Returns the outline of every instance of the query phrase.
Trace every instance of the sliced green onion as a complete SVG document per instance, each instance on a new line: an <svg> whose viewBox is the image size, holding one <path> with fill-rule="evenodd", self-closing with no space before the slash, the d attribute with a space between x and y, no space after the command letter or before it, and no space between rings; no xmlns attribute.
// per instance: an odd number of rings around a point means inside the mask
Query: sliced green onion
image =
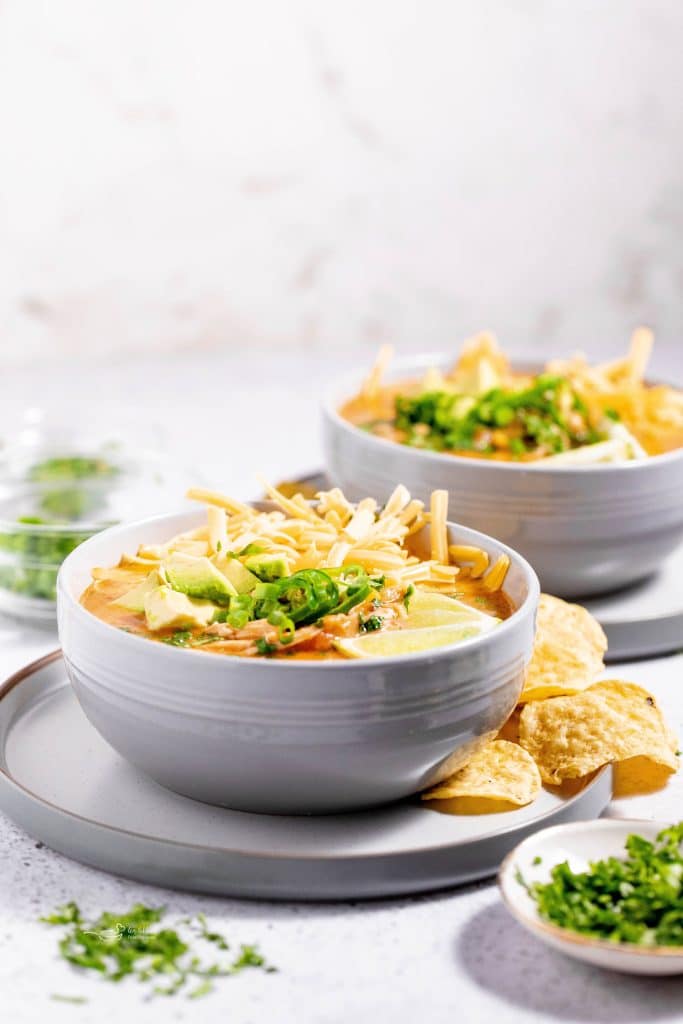
<svg viewBox="0 0 683 1024"><path fill-rule="evenodd" d="M274 609L268 616L268 623L278 628L278 638L281 644L289 644L294 638L296 628L295 624L289 616L282 610L278 609Z"/></svg>

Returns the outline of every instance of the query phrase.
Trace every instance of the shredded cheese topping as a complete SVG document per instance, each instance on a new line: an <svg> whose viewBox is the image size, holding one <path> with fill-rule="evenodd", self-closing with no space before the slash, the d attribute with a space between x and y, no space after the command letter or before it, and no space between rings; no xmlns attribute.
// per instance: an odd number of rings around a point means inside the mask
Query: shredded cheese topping
<svg viewBox="0 0 683 1024"><path fill-rule="evenodd" d="M364 499L356 505L350 502L339 488L318 492L315 503L307 502L299 493L289 498L271 484L264 483L265 492L275 507L265 512L246 505L218 492L196 488L189 491L188 498L207 504L207 525L174 538L164 545L141 546L137 557L153 562L163 559L170 549L198 556L236 553L253 544L265 552L279 555L285 560L290 574L302 569L339 567L345 564L360 564L369 571L385 573L390 579L404 585L412 583L434 590L451 590L457 575L483 577L489 566L489 556L484 550L471 546L449 545L447 520L448 496L447 491L436 491L431 495L430 511L426 512L423 502L413 498L403 485L399 484L381 509L373 498ZM484 578L488 590L495 591L503 586L510 560L503 556L492 567ZM422 530L430 524L429 557L420 558L406 542Z"/></svg>

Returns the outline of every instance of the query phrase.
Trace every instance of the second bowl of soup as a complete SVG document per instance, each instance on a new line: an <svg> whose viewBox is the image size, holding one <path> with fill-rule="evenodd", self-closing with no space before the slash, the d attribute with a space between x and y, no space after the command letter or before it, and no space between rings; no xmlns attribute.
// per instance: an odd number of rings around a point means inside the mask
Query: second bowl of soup
<svg viewBox="0 0 683 1024"><path fill-rule="evenodd" d="M512 368L490 335L480 336L465 345L457 364L441 355L398 360L385 375L380 364L360 388L357 381L337 391L325 404L323 426L326 467L331 479L355 498L371 490L384 500L399 478L420 498L439 487L448 490L453 519L498 537L522 553L537 570L544 590L565 597L581 597L617 589L651 575L683 539L683 393L671 387L644 385L643 374L650 342L649 334L636 331L629 356L614 363L592 368L582 358L552 362L545 367Z"/></svg>

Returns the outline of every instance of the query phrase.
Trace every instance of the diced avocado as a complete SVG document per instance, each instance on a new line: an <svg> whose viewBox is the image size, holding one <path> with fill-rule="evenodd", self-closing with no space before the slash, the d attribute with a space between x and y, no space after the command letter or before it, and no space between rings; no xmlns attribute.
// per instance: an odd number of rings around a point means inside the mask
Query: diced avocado
<svg viewBox="0 0 683 1024"><path fill-rule="evenodd" d="M155 631L171 628L189 628L205 626L211 622L217 609L213 602L194 599L172 589L167 585L161 585L146 595L144 602L144 608L147 626L150 630Z"/></svg>
<svg viewBox="0 0 683 1024"><path fill-rule="evenodd" d="M217 559L215 563L217 567L225 576L234 587L238 594L244 594L251 593L259 582L258 577L248 569L236 558L227 558Z"/></svg>
<svg viewBox="0 0 683 1024"><path fill-rule="evenodd" d="M223 573L206 557L197 557L178 552L171 555L162 565L169 583L173 589L194 598L209 600L221 605L228 605L230 597L237 595L237 591Z"/></svg>
<svg viewBox="0 0 683 1024"><path fill-rule="evenodd" d="M253 554L245 559L245 566L262 581L267 582L271 582L290 574L287 562L281 555L270 553Z"/></svg>
<svg viewBox="0 0 683 1024"><path fill-rule="evenodd" d="M154 570L146 576L144 580L132 589L128 591L111 602L112 604L133 612L144 612L145 608L145 600L146 596L161 585L164 581L158 570Z"/></svg>

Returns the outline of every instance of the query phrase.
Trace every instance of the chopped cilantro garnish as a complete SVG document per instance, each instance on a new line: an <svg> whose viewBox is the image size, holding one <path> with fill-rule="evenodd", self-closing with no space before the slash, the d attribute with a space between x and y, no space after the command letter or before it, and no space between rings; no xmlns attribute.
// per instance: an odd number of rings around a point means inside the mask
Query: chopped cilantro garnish
<svg viewBox="0 0 683 1024"><path fill-rule="evenodd" d="M56 580L59 567L69 553L92 534L92 530L79 530L78 520L100 517L103 507L102 488L99 478L116 476L120 469L103 459L80 456L50 458L34 464L28 468L25 479L31 482L31 490L35 492L36 513L18 516L16 530L7 525L0 534L0 548L12 557L3 558L0 570L0 588L9 592L49 601L56 600ZM37 530L28 530L26 526L35 526ZM95 487L90 482L96 478Z"/></svg>
<svg viewBox="0 0 683 1024"><path fill-rule="evenodd" d="M221 952L229 950L229 944L223 935L210 929L203 915L180 919L174 929L160 924L165 912L164 908L151 908L137 903L127 913L119 914L106 911L93 920L87 921L72 901L41 919L44 923L66 927L58 946L62 957L76 968L95 972L106 981L118 982L129 976L148 986L151 995L173 995L185 988L188 998L198 998L212 992L214 979L232 976L247 968L260 968L268 972L274 972L254 945L240 945L238 953L219 962L204 962L192 944L198 942L211 945ZM85 1002L84 997L52 995L56 1001L78 1003Z"/></svg>
<svg viewBox="0 0 683 1024"><path fill-rule="evenodd" d="M163 638L163 642L175 646L188 647L191 645L192 633L188 630L177 630L172 635Z"/></svg>
<svg viewBox="0 0 683 1024"><path fill-rule="evenodd" d="M266 656L272 654L277 650L277 646L268 642L264 637L259 637L256 641L255 645L259 654Z"/></svg>
<svg viewBox="0 0 683 1024"><path fill-rule="evenodd" d="M683 946L683 856L681 850L683 822L660 831L654 843L634 833L626 839L624 860L614 857L591 862L587 871L574 872L566 861L553 866L549 882L527 884L527 889L536 902L541 917L563 928L613 942L632 943L645 946ZM517 880L525 884L519 874Z"/></svg>
<svg viewBox="0 0 683 1024"><path fill-rule="evenodd" d="M533 858L532 863L532 865L536 866L541 864L542 860L541 856L537 855Z"/></svg>
<svg viewBox="0 0 683 1024"><path fill-rule="evenodd" d="M162 642L175 646L183 647L187 648L201 646L216 642L220 637L210 634L205 634L193 635L190 630L177 630L172 635L163 638Z"/></svg>
<svg viewBox="0 0 683 1024"><path fill-rule="evenodd" d="M519 457L525 454L527 449L523 439L514 437L509 440L509 449L512 455Z"/></svg>
<svg viewBox="0 0 683 1024"><path fill-rule="evenodd" d="M382 618L375 614L371 614L367 618L359 617L359 629L361 633L365 633L379 630L382 628L383 622Z"/></svg>
<svg viewBox="0 0 683 1024"><path fill-rule="evenodd" d="M403 597L403 603L406 610L409 610L410 601L415 591L415 588L413 584L409 584L407 589Z"/></svg>
<svg viewBox="0 0 683 1024"><path fill-rule="evenodd" d="M32 465L27 475L30 480L38 482L47 482L111 476L119 472L118 468L106 460L98 457L78 456L64 456L62 457L53 457Z"/></svg>
<svg viewBox="0 0 683 1024"><path fill-rule="evenodd" d="M445 391L425 392L415 397L397 396L395 400L395 424L407 445L438 451L471 451L484 455L503 452L517 458L528 452L555 453L603 440L603 436L591 424L587 408L565 378L542 373L529 387L518 389L495 388L477 397Z"/></svg>

